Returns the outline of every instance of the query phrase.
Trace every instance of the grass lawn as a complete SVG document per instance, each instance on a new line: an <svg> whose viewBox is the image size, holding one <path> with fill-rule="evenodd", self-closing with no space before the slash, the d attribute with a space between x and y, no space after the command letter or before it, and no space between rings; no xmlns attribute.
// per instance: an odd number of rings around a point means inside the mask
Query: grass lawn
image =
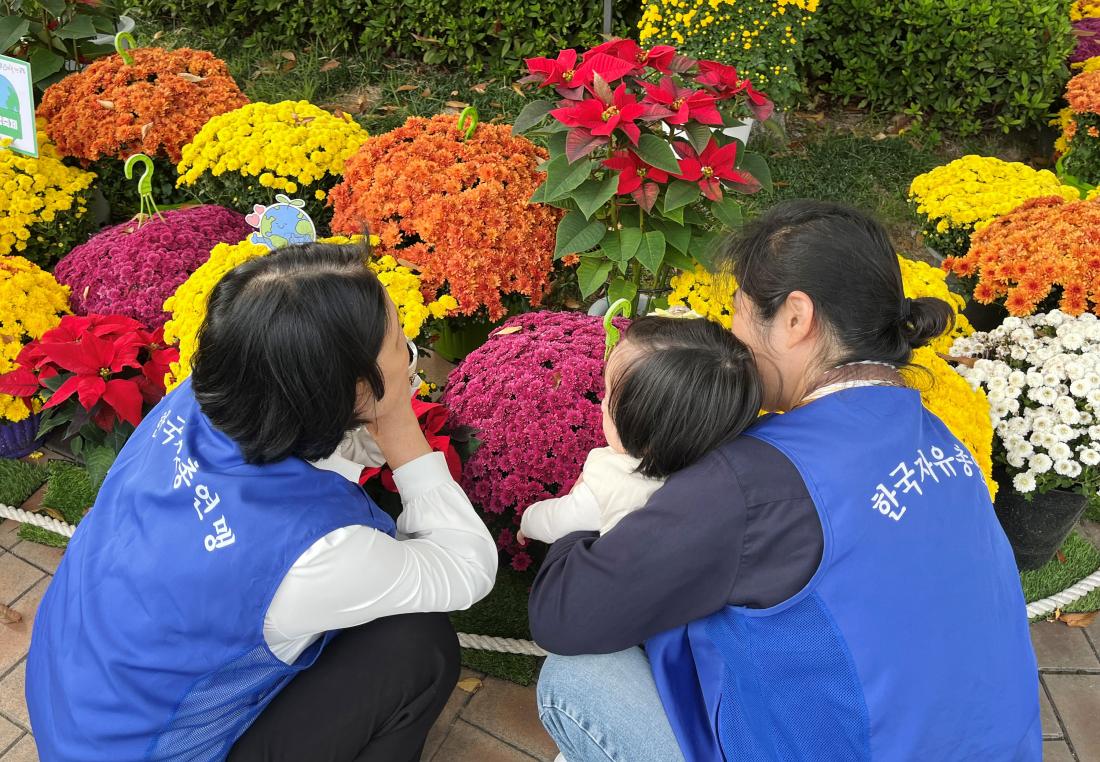
<svg viewBox="0 0 1100 762"><path fill-rule="evenodd" d="M1077 532L1073 532L1067 539L1060 550L1065 559L1063 563L1057 556L1038 570L1023 572L1021 576L1026 601L1030 603L1060 592L1100 568L1100 551ZM1100 609L1100 587L1064 609L1068 612L1088 612Z"/></svg>

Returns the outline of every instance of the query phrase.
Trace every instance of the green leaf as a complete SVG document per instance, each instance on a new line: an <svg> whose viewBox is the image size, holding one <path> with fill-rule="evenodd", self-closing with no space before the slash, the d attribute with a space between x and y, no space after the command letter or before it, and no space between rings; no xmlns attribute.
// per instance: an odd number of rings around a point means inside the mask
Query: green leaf
<svg viewBox="0 0 1100 762"><path fill-rule="evenodd" d="M691 257L677 251L671 250L667 250L665 256L664 264L682 271L693 271L697 263Z"/></svg>
<svg viewBox="0 0 1100 762"><path fill-rule="evenodd" d="M632 303L637 294L637 286L632 282L621 276L615 278L608 287L608 299L610 304L613 304L620 299L626 299Z"/></svg>
<svg viewBox="0 0 1100 762"><path fill-rule="evenodd" d="M724 237L714 232L706 231L694 234L691 245L691 249L688 255L709 271L714 268L714 257L717 245Z"/></svg>
<svg viewBox="0 0 1100 762"><path fill-rule="evenodd" d="M663 210L666 216L671 212L693 202L700 197L701 193L698 184L678 180L673 182L666 188L663 205Z"/></svg>
<svg viewBox="0 0 1100 762"><path fill-rule="evenodd" d="M631 260L637 255L642 243L643 239L642 231L638 228L629 227L619 230L619 241L621 249L621 257L620 261L627 262Z"/></svg>
<svg viewBox="0 0 1100 762"><path fill-rule="evenodd" d="M575 211L567 213L558 226L556 237L555 260L570 254L588 251L599 244L607 231L605 224L599 221L593 221L589 222L581 212Z"/></svg>
<svg viewBox="0 0 1100 762"><path fill-rule="evenodd" d="M525 105L517 117L512 127L512 135L519 135L528 131L540 123L555 106L552 101L533 101Z"/></svg>
<svg viewBox="0 0 1100 762"><path fill-rule="evenodd" d="M5 16L0 19L0 54L4 53L14 46L28 31L30 25L28 21L18 16Z"/></svg>
<svg viewBox="0 0 1100 762"><path fill-rule="evenodd" d="M587 298L603 286L613 266L612 262L605 259L593 257L582 257L577 270L578 284L583 298Z"/></svg>
<svg viewBox="0 0 1100 762"><path fill-rule="evenodd" d="M750 173L761 185L761 189L766 192L771 192L773 188L773 184L770 169L764 156L757 153L746 152L741 155L737 165L737 169Z"/></svg>
<svg viewBox="0 0 1100 762"><path fill-rule="evenodd" d="M646 133L641 136L638 144L634 150L643 161L658 169L674 173L680 173L679 164L673 151L667 140L650 133Z"/></svg>
<svg viewBox="0 0 1100 762"><path fill-rule="evenodd" d="M116 459L117 453L109 446L98 446L88 449L84 454L84 459L89 478L94 489L98 489L105 478L110 467Z"/></svg>
<svg viewBox="0 0 1100 762"><path fill-rule="evenodd" d="M637 254L638 261L652 273L656 275L665 258L666 242L664 234L658 231L650 231L645 234L643 242Z"/></svg>
<svg viewBox="0 0 1100 762"><path fill-rule="evenodd" d="M711 209L717 219L726 227L735 230L741 227L743 220L741 205L728 196L719 201L711 203Z"/></svg>
<svg viewBox="0 0 1100 762"><path fill-rule="evenodd" d="M567 158L563 156L558 156L550 161L546 167L547 175L544 183L545 189L544 193L545 201L553 201L564 197L581 185L590 174L594 165L592 161L587 161L570 164Z"/></svg>
<svg viewBox="0 0 1100 762"><path fill-rule="evenodd" d="M618 178L614 173L609 173L602 181L592 178L584 182L572 195L582 213L589 219L615 195L618 184Z"/></svg>
<svg viewBox="0 0 1100 762"><path fill-rule="evenodd" d="M66 6L66 0L38 0L38 4L42 7L54 17L59 17L64 13Z"/></svg>
<svg viewBox="0 0 1100 762"><path fill-rule="evenodd" d="M710 126L697 122L692 121L683 127L688 134L689 142L697 153L701 153L709 144L714 135L714 130Z"/></svg>
<svg viewBox="0 0 1100 762"><path fill-rule="evenodd" d="M676 224L684 225L685 221L684 215L686 207L680 207L669 210L664 213L664 218Z"/></svg>
<svg viewBox="0 0 1100 762"><path fill-rule="evenodd" d="M610 261L617 263L623 262L622 246L618 237L612 236L607 236L602 242L598 253Z"/></svg>
<svg viewBox="0 0 1100 762"><path fill-rule="evenodd" d="M73 17L71 21L56 31L55 36L61 39L82 39L95 36L97 32L90 18L82 15L78 15Z"/></svg>
<svg viewBox="0 0 1100 762"><path fill-rule="evenodd" d="M685 254L689 251L692 232L692 228L685 225L681 225L669 220L663 220L655 218L650 218L650 223L653 228L660 231L664 234L668 244L678 251Z"/></svg>
<svg viewBox="0 0 1100 762"><path fill-rule="evenodd" d="M565 154L568 131L562 131L553 134L548 140L548 149L551 157L556 158Z"/></svg>
<svg viewBox="0 0 1100 762"><path fill-rule="evenodd" d="M64 59L59 55L46 48L36 47L32 52L30 56L30 60L32 72L32 78L34 82L38 82L48 77L61 70L64 64Z"/></svg>

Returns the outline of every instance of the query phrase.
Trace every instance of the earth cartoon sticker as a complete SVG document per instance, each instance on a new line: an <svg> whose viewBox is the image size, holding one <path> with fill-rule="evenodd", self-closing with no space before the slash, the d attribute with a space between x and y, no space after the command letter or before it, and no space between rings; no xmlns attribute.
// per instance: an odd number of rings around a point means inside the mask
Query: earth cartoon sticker
<svg viewBox="0 0 1100 762"><path fill-rule="evenodd" d="M247 239L252 243L264 245L273 250L289 245L309 243L316 240L316 228L310 216L304 211L305 201L298 199L293 200L282 194L276 196L276 204L270 206L254 205L253 213L245 216L247 223L258 230Z"/></svg>

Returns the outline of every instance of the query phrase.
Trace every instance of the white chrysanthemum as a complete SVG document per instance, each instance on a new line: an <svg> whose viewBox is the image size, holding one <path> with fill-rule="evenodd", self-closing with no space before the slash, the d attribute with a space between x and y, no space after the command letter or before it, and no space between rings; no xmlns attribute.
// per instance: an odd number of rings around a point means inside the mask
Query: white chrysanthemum
<svg viewBox="0 0 1100 762"><path fill-rule="evenodd" d="M1081 448L1079 455L1079 459L1083 465L1090 466L1100 465L1100 451L1091 447Z"/></svg>
<svg viewBox="0 0 1100 762"><path fill-rule="evenodd" d="M1026 494L1035 490L1037 486L1035 476L1029 472L1023 472L1015 476L1013 480L1013 486L1016 491L1022 494Z"/></svg>
<svg viewBox="0 0 1100 762"><path fill-rule="evenodd" d="M1095 389L1088 392L1086 399L1089 405L1096 411L1100 411L1100 389Z"/></svg>
<svg viewBox="0 0 1100 762"><path fill-rule="evenodd" d="M1073 460L1056 460L1054 468L1055 472L1063 476L1070 478L1075 478L1081 474L1083 469L1080 464Z"/></svg>
<svg viewBox="0 0 1100 762"><path fill-rule="evenodd" d="M1031 416L1031 427L1034 432L1039 433L1050 433L1057 422L1055 418L1050 413L1043 411L1042 413Z"/></svg>
<svg viewBox="0 0 1100 762"><path fill-rule="evenodd" d="M1084 378L1080 378L1070 383L1070 392L1074 397L1085 398L1092 388Z"/></svg>
<svg viewBox="0 0 1100 762"><path fill-rule="evenodd" d="M1053 466L1053 459L1045 453L1037 453L1029 458L1029 467L1031 471L1038 473L1044 473L1050 470Z"/></svg>
<svg viewBox="0 0 1100 762"><path fill-rule="evenodd" d="M1058 392L1050 386L1041 386L1043 387L1034 388L1030 391L1029 395L1032 400L1043 406L1052 406L1058 399Z"/></svg>
<svg viewBox="0 0 1100 762"><path fill-rule="evenodd" d="M1075 407L1059 411L1059 416L1062 423L1068 426L1074 426L1081 423L1081 414Z"/></svg>
<svg viewBox="0 0 1100 762"><path fill-rule="evenodd" d="M1056 461L1069 459L1073 457L1073 451L1066 442L1056 441L1048 448L1049 456Z"/></svg>
<svg viewBox="0 0 1100 762"><path fill-rule="evenodd" d="M1055 440L1059 442L1067 442L1071 440L1075 437L1074 431L1072 427L1063 423L1060 423L1055 425L1051 433Z"/></svg>

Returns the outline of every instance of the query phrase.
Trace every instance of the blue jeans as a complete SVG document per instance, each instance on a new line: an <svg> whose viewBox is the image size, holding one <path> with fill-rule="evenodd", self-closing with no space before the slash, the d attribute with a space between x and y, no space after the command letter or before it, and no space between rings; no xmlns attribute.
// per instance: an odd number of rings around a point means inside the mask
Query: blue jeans
<svg viewBox="0 0 1100 762"><path fill-rule="evenodd" d="M538 682L538 704L540 719L568 762L682 762L683 758L659 697L647 657L641 648L635 647L615 654L565 657L550 654L545 661Z"/></svg>

